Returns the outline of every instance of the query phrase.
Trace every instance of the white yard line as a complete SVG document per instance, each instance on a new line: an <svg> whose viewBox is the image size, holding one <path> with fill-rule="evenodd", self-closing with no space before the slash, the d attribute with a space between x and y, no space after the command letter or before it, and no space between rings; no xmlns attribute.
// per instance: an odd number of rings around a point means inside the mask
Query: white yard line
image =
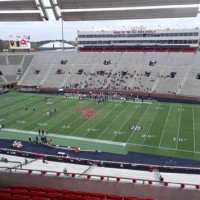
<svg viewBox="0 0 200 200"><path fill-rule="evenodd" d="M102 134L103 136L103 134L107 128L108 129L116 120L117 119L122 116L120 116L121 114L122 113L128 108L130 104L126 107L126 108L121 111L118 115L112 122L112 123L109 124L109 126L107 126L104 130L97 138L98 139ZM113 140L112 138L111 142ZM115 136L114 135L114 137L115 137Z"/></svg>
<svg viewBox="0 0 200 200"><path fill-rule="evenodd" d="M150 106L150 103L145 111L137 124L137 126L138 126L143 118L146 114L146 113ZM134 131L133 131L128 139L126 143L129 143L129 141L134 133L136 132Z"/></svg>
<svg viewBox="0 0 200 200"><path fill-rule="evenodd" d="M130 118L134 115L136 111L139 107L136 107L136 108L133 113L129 116L120 128L119 130L121 130ZM116 136L117 135L115 135L111 141L113 141Z"/></svg>
<svg viewBox="0 0 200 200"><path fill-rule="evenodd" d="M16 116L19 118L28 113L31 113L33 111L26 111L24 115L24 113L21 115ZM24 109L25 108L21 105L16 107L15 108L14 110L12 109L13 110L9 110L12 111L16 110L17 109L18 110L21 106L23 111ZM10 123L8 122L15 120L13 119L9 120L8 120L3 123ZM8 114L6 112L10 112L8 111L5 112L5 114ZM4 114L4 113L1 113L1 115Z"/></svg>
<svg viewBox="0 0 200 200"><path fill-rule="evenodd" d="M159 143L159 147L160 147L164 134L168 120L170 115L170 110L171 112L172 105L170 105L170 108L168 112L167 118L166 118L164 127L162 133L161 138Z"/></svg>
<svg viewBox="0 0 200 200"><path fill-rule="evenodd" d="M147 136L148 135L151 128L159 112L161 104L160 106L159 104L159 109L157 109L157 113L155 115L154 119L153 119L151 124L147 132ZM147 137L144 137L143 143L141 144L142 146L145 142Z"/></svg>
<svg viewBox="0 0 200 200"><path fill-rule="evenodd" d="M75 129L73 129L75 130L71 132L70 135L73 135L73 133L86 123L89 121L87 120L80 125L80 126ZM106 108L106 106L110 105L108 103L107 105L103 107L104 108L98 111L100 112ZM77 120L81 118L81 114L80 117L72 121L70 124ZM103 119L109 114L113 111L112 109L109 113L102 118ZM99 105L94 105L96 106L92 107L93 110L95 108ZM84 137L83 135L82 137ZM90 108L91 110L91 107ZM86 129L86 131L87 131L87 130Z"/></svg>
<svg viewBox="0 0 200 200"><path fill-rule="evenodd" d="M195 142L196 144L195 137L195 132L194 119L195 121L194 116L194 106L192 106L193 122L193 133L194 147L194 153L196 150L196 145Z"/></svg>
<svg viewBox="0 0 200 200"><path fill-rule="evenodd" d="M38 116L39 115L44 112L45 112L43 117L42 118L46 116L47 116L46 113L46 112L50 110L50 108L43 110L40 111L42 112L37 112ZM36 110L40 110L42 108L46 106L46 102L45 104L39 107L36 107ZM37 121L39 120L37 119L33 121L31 121L31 124L33 124ZM20 128L22 129L27 126L27 124L23 126ZM42 122L45 123L49 121L49 120L44 121L46 122ZM66 104L67 106L70 102L67 104ZM35 111L30 111L33 112Z"/></svg>
<svg viewBox="0 0 200 200"><path fill-rule="evenodd" d="M74 113L74 110L72 106L71 108L69 108L71 112L70 112L68 116L65 120L67 121L67 119L71 117L71 115L75 114ZM85 104L85 102L82 108L85 108L91 104L92 104L90 100L89 103ZM81 118L81 114L80 116L69 123L66 125L69 125L75 121ZM56 132L56 134L60 133L63 129L60 127L60 130ZM61 122L60 120L58 123L54 124L54 127ZM65 112L60 113L62 114ZM63 118L62 122L64 120Z"/></svg>
<svg viewBox="0 0 200 200"><path fill-rule="evenodd" d="M176 140L177 140L176 147L176 151L178 147L179 136L180 132L180 127L182 114L182 107L181 105L180 114L180 120L179 121L178 132Z"/></svg>

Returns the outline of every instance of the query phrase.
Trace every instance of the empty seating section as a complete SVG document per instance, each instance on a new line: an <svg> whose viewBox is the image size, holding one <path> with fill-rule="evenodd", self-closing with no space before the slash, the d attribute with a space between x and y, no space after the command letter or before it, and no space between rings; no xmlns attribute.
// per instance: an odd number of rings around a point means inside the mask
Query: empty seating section
<svg viewBox="0 0 200 200"><path fill-rule="evenodd" d="M155 200L157 199L147 198L143 198L132 196L122 196L113 194L95 193L94 193L79 191L64 190L52 188L46 188L29 186L13 185L9 187L11 188L0 188L0 199L3 200Z"/></svg>
<svg viewBox="0 0 200 200"><path fill-rule="evenodd" d="M16 75L4 75L4 77L7 81L8 82L17 82L17 78Z"/></svg>
<svg viewBox="0 0 200 200"><path fill-rule="evenodd" d="M19 82L20 85L37 86L42 87L44 83L47 87L53 86L51 87L59 87L60 84L62 84L64 78L65 70L66 66L61 65L61 60L67 60L66 53L62 52L57 53L43 52L41 53L37 53L30 64L30 66L26 71L24 75L20 81ZM76 53L72 53L71 60L76 60L74 58ZM56 71L62 69L62 73L56 73ZM58 78L58 74L60 77L62 78Z"/></svg>
<svg viewBox="0 0 200 200"><path fill-rule="evenodd" d="M173 67L168 66L164 68L163 72L158 74L159 78L159 80L155 88L155 91L159 93L168 93L179 94L182 87L184 83L183 83L187 77L190 69L190 66L187 66ZM174 77L171 76L171 72L175 72L176 73Z"/></svg>
<svg viewBox="0 0 200 200"><path fill-rule="evenodd" d="M7 63L6 64L6 59L5 55L0 55L0 65L6 65Z"/></svg>
<svg viewBox="0 0 200 200"><path fill-rule="evenodd" d="M19 80L20 76L19 75L19 71L21 76L22 69L22 66L27 66L25 69L27 68L29 63L24 63L25 57L28 56L30 57L30 55L17 54L15 55L10 55L4 54L6 55L0 55L0 83L4 84L16 82ZM33 59L33 54L32 57Z"/></svg>
<svg viewBox="0 0 200 200"><path fill-rule="evenodd" d="M8 64L11 65L21 65L22 61L23 55L7 55L8 59Z"/></svg>
<svg viewBox="0 0 200 200"><path fill-rule="evenodd" d="M6 83L6 79L0 75L0 84L2 84Z"/></svg>
<svg viewBox="0 0 200 200"><path fill-rule="evenodd" d="M23 64L22 65L22 73L24 73L27 69L31 62L34 56L35 55L25 55Z"/></svg>
<svg viewBox="0 0 200 200"><path fill-rule="evenodd" d="M70 67L70 66L64 66L54 65L51 69L49 73L47 78L45 79L41 85L43 86L41 87L52 87L52 88L54 87L59 88L61 87L63 82L66 78L66 77L69 73L69 71L68 71ZM61 73L58 74L57 71L58 69L61 70ZM68 69L66 68L68 67Z"/></svg>
<svg viewBox="0 0 200 200"><path fill-rule="evenodd" d="M184 66L190 66L192 63L193 58L194 60L195 54L195 53L170 53L166 62L166 66L172 66L176 67L181 66L179 67Z"/></svg>
<svg viewBox="0 0 200 200"><path fill-rule="evenodd" d="M200 58L199 54L195 54L195 55L192 61L191 68L188 74L187 78L184 83L180 92L180 94L186 95L199 96L200 96L200 90L198 89L200 85L199 84L200 80L198 79L197 78L197 74L199 74L200 72Z"/></svg>
<svg viewBox="0 0 200 200"><path fill-rule="evenodd" d="M20 66L21 65L0 65L0 69L4 76L5 75L15 75L16 77L18 69Z"/></svg>

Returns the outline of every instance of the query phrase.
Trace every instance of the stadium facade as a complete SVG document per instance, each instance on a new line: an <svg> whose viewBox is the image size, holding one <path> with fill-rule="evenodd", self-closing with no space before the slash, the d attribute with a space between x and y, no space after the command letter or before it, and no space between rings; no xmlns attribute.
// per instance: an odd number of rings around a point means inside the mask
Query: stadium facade
<svg viewBox="0 0 200 200"><path fill-rule="evenodd" d="M115 31L117 30L107 31L102 30L100 31L78 31L78 36L77 40L78 44L78 49L81 51L93 51L97 52L106 51L110 52L115 51L126 51L130 52L145 51L165 51L176 51L174 52L183 51L189 51L193 52L199 49L199 38L200 32L198 28L194 29L177 29L155 30L148 30L144 28L136 28L131 30Z"/></svg>

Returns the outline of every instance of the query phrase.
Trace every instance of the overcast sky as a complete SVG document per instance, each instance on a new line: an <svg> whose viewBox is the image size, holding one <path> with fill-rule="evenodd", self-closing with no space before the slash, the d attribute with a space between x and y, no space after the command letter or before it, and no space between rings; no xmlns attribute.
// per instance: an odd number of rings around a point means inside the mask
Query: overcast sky
<svg viewBox="0 0 200 200"><path fill-rule="evenodd" d="M143 26L149 29L158 29L175 28L179 29L186 28L193 28L200 27L200 18L199 14L198 17L192 18L167 19L135 20L127 20L107 21L103 21L81 22L63 22L64 28L64 40L75 40L77 34L77 30L83 31L84 30L129 30L134 27L138 27ZM50 40L57 40L62 38L62 25L61 21L57 21L51 18L50 21L36 22L0 22L0 39L7 40L9 35L31 35L31 41Z"/></svg>

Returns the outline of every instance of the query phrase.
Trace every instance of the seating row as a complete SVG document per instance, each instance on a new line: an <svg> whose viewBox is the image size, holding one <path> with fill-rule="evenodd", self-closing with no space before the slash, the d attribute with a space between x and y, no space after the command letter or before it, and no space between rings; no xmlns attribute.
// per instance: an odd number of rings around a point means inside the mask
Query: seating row
<svg viewBox="0 0 200 200"><path fill-rule="evenodd" d="M157 200L155 199L145 198L133 197L129 197L111 194L95 193L94 193L79 191L64 190L52 188L47 188L28 186L17 185L13 185L9 187L11 188L0 188L0 199L3 200L76 200L126 200Z"/></svg>

